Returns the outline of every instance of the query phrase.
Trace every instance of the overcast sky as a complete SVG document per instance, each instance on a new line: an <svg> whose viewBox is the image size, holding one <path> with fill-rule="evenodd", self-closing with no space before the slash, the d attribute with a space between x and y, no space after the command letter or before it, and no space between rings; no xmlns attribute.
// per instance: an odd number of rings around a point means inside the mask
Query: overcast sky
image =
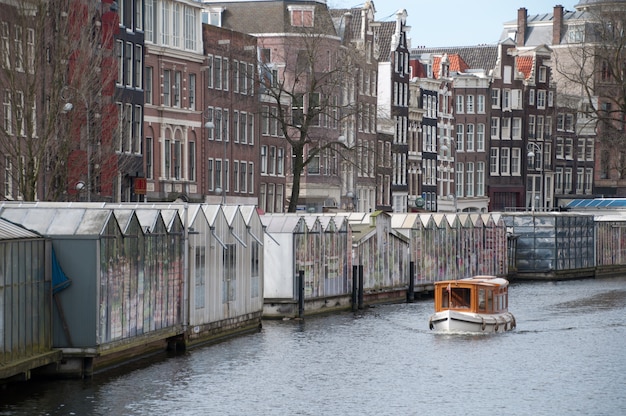
<svg viewBox="0 0 626 416"><path fill-rule="evenodd" d="M376 20L382 21L393 20L396 11L403 8L407 10L408 16L408 24L411 28L409 35L412 47L423 46L431 47L454 46L465 46L483 44L493 44L497 43L502 32L503 23L517 19L517 10L521 7L525 7L530 15L552 13L554 5L560 4L567 10L574 10L574 5L579 4L579 0L448 0L415 0L411 1L403 0L374 0L374 5L376 9ZM327 0L328 6L332 8L348 8L357 7L365 3L357 0Z"/></svg>

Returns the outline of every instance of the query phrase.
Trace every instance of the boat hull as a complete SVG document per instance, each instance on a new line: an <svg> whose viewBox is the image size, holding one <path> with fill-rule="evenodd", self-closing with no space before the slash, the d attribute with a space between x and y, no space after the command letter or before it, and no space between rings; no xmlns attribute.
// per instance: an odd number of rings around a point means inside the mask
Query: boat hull
<svg viewBox="0 0 626 416"><path fill-rule="evenodd" d="M510 331L516 327L516 322L514 316L510 312L506 312L497 314L481 314L451 310L444 310L431 315L429 322L430 329L438 332L459 333L492 333Z"/></svg>

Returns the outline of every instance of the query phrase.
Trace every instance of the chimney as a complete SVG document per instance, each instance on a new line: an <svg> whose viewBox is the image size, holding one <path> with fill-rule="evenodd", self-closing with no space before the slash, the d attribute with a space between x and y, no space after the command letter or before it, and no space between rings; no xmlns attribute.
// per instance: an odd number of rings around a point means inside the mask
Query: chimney
<svg viewBox="0 0 626 416"><path fill-rule="evenodd" d="M564 10L562 5L555 5L553 13L553 32L552 45L560 45L561 41L563 22L563 10Z"/></svg>
<svg viewBox="0 0 626 416"><path fill-rule="evenodd" d="M518 9L517 28L517 38L516 40L517 46L524 46L525 42L527 23L527 9L523 7Z"/></svg>
<svg viewBox="0 0 626 416"><path fill-rule="evenodd" d="M353 14L349 12L345 12L343 16L344 24L344 31L343 35L345 44L348 44L351 40L352 29L351 27Z"/></svg>

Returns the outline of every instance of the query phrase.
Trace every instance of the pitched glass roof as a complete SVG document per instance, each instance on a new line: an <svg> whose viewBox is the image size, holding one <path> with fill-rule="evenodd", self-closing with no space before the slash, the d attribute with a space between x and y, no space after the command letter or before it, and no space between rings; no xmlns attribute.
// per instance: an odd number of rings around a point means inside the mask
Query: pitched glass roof
<svg viewBox="0 0 626 416"><path fill-rule="evenodd" d="M608 208L626 208L626 198L599 198L597 199L575 199L569 202L566 206L566 208L575 209Z"/></svg>

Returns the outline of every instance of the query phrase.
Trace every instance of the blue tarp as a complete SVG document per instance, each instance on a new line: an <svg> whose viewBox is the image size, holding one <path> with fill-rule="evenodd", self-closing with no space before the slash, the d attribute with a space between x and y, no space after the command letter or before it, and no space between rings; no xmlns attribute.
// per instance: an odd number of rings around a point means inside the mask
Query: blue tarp
<svg viewBox="0 0 626 416"><path fill-rule="evenodd" d="M57 260L56 255L54 249L52 251L52 273L53 295L65 289L71 285L71 280L66 276Z"/></svg>

